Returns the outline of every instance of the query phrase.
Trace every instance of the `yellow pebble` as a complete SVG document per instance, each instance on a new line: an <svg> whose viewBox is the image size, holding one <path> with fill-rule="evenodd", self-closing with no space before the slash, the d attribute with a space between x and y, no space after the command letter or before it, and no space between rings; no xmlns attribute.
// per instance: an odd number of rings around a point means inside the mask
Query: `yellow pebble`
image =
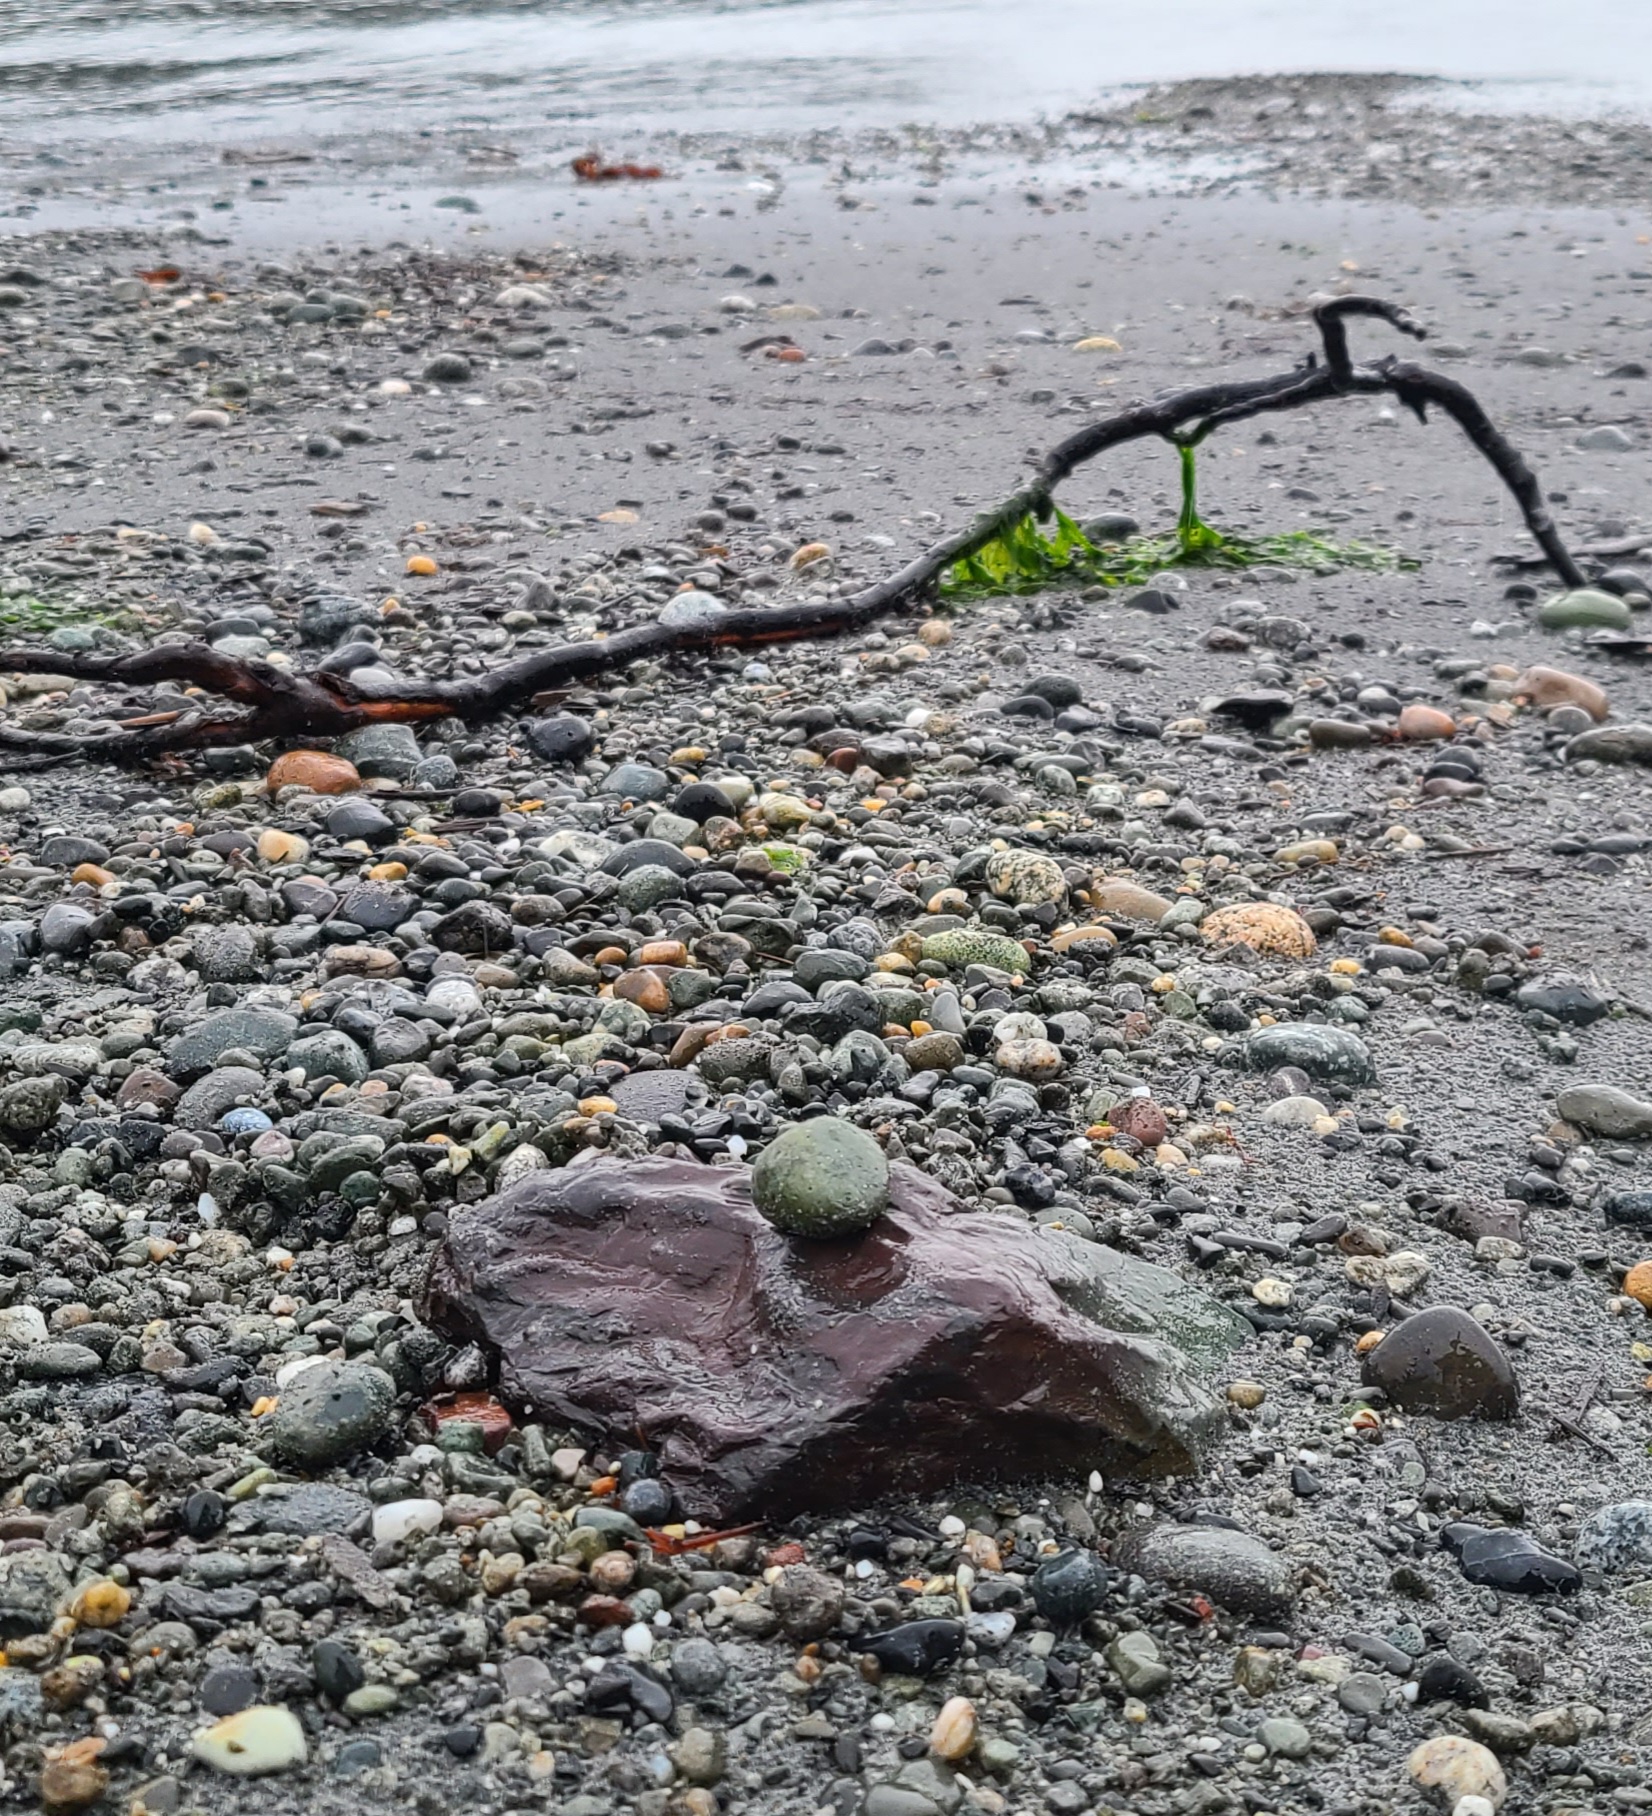
<svg viewBox="0 0 1652 1816"><path fill-rule="evenodd" d="M1341 976L1351 976L1359 974L1363 968L1358 961L1351 958L1337 958L1330 963L1329 970L1331 974Z"/></svg>
<svg viewBox="0 0 1652 1816"><path fill-rule="evenodd" d="M415 576L434 576L438 571L438 565L432 557L420 553L408 557L406 564L406 573Z"/></svg>
<svg viewBox="0 0 1652 1816"><path fill-rule="evenodd" d="M131 1609L132 1596L129 1590L107 1578L96 1578L82 1585L75 1595L69 1610L73 1619L83 1626L95 1628L114 1627Z"/></svg>
<svg viewBox="0 0 1652 1816"><path fill-rule="evenodd" d="M407 866L399 861L389 861L371 866L367 874L370 880L381 881L398 881L404 879L408 873Z"/></svg>
<svg viewBox="0 0 1652 1816"><path fill-rule="evenodd" d="M598 1095L580 1101L578 1107L581 1114L590 1117L605 1114L618 1114L618 1105L612 1098Z"/></svg>

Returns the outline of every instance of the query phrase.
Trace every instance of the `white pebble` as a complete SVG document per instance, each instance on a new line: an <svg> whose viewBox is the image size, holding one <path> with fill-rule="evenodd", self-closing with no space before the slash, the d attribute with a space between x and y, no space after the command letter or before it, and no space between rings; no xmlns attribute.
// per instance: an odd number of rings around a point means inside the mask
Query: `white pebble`
<svg viewBox="0 0 1652 1816"><path fill-rule="evenodd" d="M372 1535L375 1544L398 1544L413 1536L433 1533L441 1527L442 1505L433 1499L411 1498L383 1504L375 1508L372 1519Z"/></svg>

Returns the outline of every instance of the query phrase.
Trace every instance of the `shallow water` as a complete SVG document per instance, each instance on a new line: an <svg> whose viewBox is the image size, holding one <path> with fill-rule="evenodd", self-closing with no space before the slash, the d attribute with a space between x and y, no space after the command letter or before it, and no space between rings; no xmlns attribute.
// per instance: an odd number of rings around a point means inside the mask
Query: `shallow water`
<svg viewBox="0 0 1652 1816"><path fill-rule="evenodd" d="M1031 119L1084 105L1122 87L1186 77L1315 70L1442 75L1487 84L1476 100L1549 112L1652 111L1652 4L1636 0L1385 0L1164 0L1139 11L1088 0L798 0L383 0L0 0L0 138L44 150L112 139L137 143L315 141L388 131L482 129L550 138L666 129L735 131Z"/></svg>

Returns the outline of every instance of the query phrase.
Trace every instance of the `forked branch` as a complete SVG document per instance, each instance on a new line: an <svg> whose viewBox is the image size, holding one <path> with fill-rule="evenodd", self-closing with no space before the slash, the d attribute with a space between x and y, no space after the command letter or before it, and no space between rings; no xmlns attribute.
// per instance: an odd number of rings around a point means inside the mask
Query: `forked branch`
<svg viewBox="0 0 1652 1816"><path fill-rule="evenodd" d="M1375 318L1418 340L1426 333L1402 309L1374 297L1350 296L1323 301L1313 312L1324 352L1291 372L1269 378L1219 382L1172 391L1087 426L1049 451L1032 479L994 508L892 574L844 599L726 612L708 621L681 624L643 623L609 636L532 652L475 677L353 679L326 666L301 675L257 659L232 659L201 643L167 644L124 656L76 655L45 649L0 649L0 672L63 674L78 681L135 687L177 681L230 704L132 716L110 734L90 738L0 726L0 748L12 752L13 767L83 756L134 763L171 752L222 744L336 737L375 722L411 722L448 717L472 721L523 709L537 695L643 659L678 653L828 637L856 630L926 595L953 564L974 554L1030 515L1049 517L1055 489L1082 465L1116 446L1151 437L1190 447L1230 423L1354 395L1389 394L1424 422L1431 404L1450 416L1493 467L1515 499L1546 560L1570 588L1586 580L1552 523L1536 475L1464 385L1422 366L1390 356L1363 367L1352 360L1346 323L1354 317Z"/></svg>

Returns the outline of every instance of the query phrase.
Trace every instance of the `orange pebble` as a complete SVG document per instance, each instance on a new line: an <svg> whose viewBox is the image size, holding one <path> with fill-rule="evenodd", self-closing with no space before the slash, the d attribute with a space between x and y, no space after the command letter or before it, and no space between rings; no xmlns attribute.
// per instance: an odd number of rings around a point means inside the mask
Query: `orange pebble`
<svg viewBox="0 0 1652 1816"><path fill-rule="evenodd" d="M1403 709L1395 726L1398 738L1411 741L1438 741L1453 738L1457 728L1450 715L1435 708L1414 702Z"/></svg>
<svg viewBox="0 0 1652 1816"><path fill-rule="evenodd" d="M272 792L289 785L299 785L317 794L334 795L351 792L360 785L360 774L347 760L325 752L310 750L289 751L276 759L267 773L266 786Z"/></svg>
<svg viewBox="0 0 1652 1816"><path fill-rule="evenodd" d="M438 573L438 564L431 556L416 553L408 558L406 564L406 572L410 575L427 577Z"/></svg>
<svg viewBox="0 0 1652 1816"><path fill-rule="evenodd" d="M1633 1267L1625 1278L1623 1289L1625 1293L1646 1308L1652 1311L1652 1260L1645 1260Z"/></svg>

